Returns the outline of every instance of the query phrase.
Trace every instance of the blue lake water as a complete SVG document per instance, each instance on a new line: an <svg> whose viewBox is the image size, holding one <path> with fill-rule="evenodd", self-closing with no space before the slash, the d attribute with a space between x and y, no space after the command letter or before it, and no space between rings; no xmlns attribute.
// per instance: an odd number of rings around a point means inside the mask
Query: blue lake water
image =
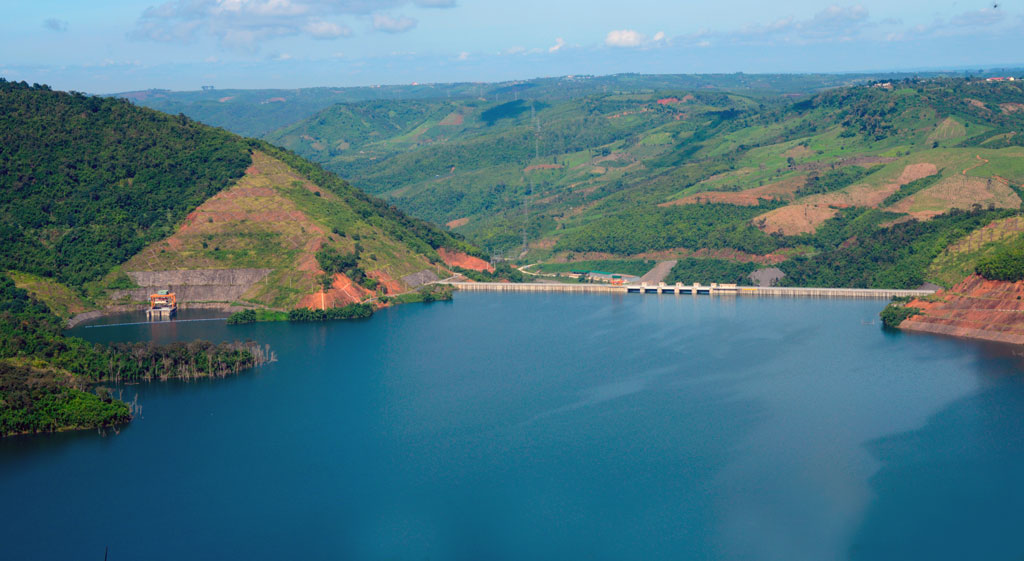
<svg viewBox="0 0 1024 561"><path fill-rule="evenodd" d="M228 380L125 386L122 395L143 405L140 417L117 434L83 432L0 440L0 546L2 559L101 559L106 546L111 560L247 559L458 560L798 560L1021 559L1024 554L1024 365L1012 348L939 337L883 332L875 319L884 302L672 296L459 293L454 302L404 306L380 312L369 320L320 324L264 324L228 327L220 320L79 328L74 333L95 341L129 340L252 339L271 344L280 361Z"/></svg>

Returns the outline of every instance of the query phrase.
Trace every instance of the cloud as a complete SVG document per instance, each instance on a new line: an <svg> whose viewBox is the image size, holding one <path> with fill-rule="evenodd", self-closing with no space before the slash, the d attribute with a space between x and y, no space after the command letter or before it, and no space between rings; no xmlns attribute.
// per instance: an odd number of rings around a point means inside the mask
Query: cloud
<svg viewBox="0 0 1024 561"><path fill-rule="evenodd" d="M962 13L951 18L950 25L954 26L979 28L980 27L988 27L1003 22L1005 18L1005 12L996 8L984 8L984 9Z"/></svg>
<svg viewBox="0 0 1024 561"><path fill-rule="evenodd" d="M352 31L349 27L332 22L321 20L315 20L308 23L304 26L303 30L315 39L333 39L341 37L347 37L351 35Z"/></svg>
<svg viewBox="0 0 1024 561"><path fill-rule="evenodd" d="M646 42L646 36L634 30L613 30L608 33L605 39L605 44L614 47L638 47L642 45Z"/></svg>
<svg viewBox="0 0 1024 561"><path fill-rule="evenodd" d="M899 23L892 20L875 21L871 20L869 11L861 5L845 6L832 5L805 19L798 19L790 16L777 19L768 23L744 26L738 29L726 31L702 31L678 38L682 43L697 47L704 48L713 45L765 45L788 44L803 45L821 43L846 42L865 37L875 31L878 39L884 40L886 36L892 36L891 27Z"/></svg>
<svg viewBox="0 0 1024 561"><path fill-rule="evenodd" d="M919 40L925 38L937 38L976 35L980 33L989 34L1014 33L1018 35L1024 31L1024 19L1013 18L999 8L985 8L979 10L969 11L954 15L947 20L943 19L936 19L931 24L919 25L889 33L885 39L892 41Z"/></svg>
<svg viewBox="0 0 1024 561"><path fill-rule="evenodd" d="M468 60L469 56L470 56L468 52L464 51L462 53L461 51L457 57L457 60L463 61Z"/></svg>
<svg viewBox="0 0 1024 561"><path fill-rule="evenodd" d="M256 50L261 42L276 38L294 36L304 36L316 39L334 39L351 36L354 32L338 18L371 16L374 30L392 33L407 31L416 26L417 20L408 17L387 15L385 11L412 5L424 8L451 8L457 5L455 0L167 0L146 8L138 18L129 36L136 39L164 42L189 42L213 37L223 45Z"/></svg>
<svg viewBox="0 0 1024 561"><path fill-rule="evenodd" d="M664 32L662 31L658 31L652 38L654 42L661 42L665 40L666 36Z"/></svg>
<svg viewBox="0 0 1024 561"><path fill-rule="evenodd" d="M388 33L400 33L408 31L416 26L417 20L409 17L401 16L393 17L386 14L378 14L373 14L373 25L374 29L380 31Z"/></svg>
<svg viewBox="0 0 1024 561"><path fill-rule="evenodd" d="M563 38L559 37L556 40L554 45L548 48L548 53L553 53L557 52L563 48L566 44Z"/></svg>
<svg viewBox="0 0 1024 561"><path fill-rule="evenodd" d="M64 32L68 30L68 22L66 21L55 18L49 18L43 21L43 27L49 30L57 32Z"/></svg>

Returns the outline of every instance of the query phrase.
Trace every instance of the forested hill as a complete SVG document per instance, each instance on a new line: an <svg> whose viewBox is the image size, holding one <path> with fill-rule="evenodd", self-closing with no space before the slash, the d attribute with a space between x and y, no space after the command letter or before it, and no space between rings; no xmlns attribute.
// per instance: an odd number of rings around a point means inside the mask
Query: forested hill
<svg viewBox="0 0 1024 561"><path fill-rule="evenodd" d="M305 276L315 276L318 267L311 257L320 246L334 244L365 255L358 261L367 272L377 269L399 276L431 267L440 260L437 249L480 253L454 235L404 213L351 187L347 182L291 153L181 116L172 116L122 100L54 91L47 87L0 80L0 270L67 288L102 305L109 289L131 289L134 283L118 269L132 258L132 271L199 269L263 268L282 272L301 268ZM259 302L286 308L297 304L303 290L316 288L290 282L290 290ZM270 293L276 276L261 284Z"/></svg>
<svg viewBox="0 0 1024 561"><path fill-rule="evenodd" d="M243 175L249 163L249 146L243 138L190 120L138 107L120 100L53 91L46 87L0 80L0 270L18 270L58 279L64 284L79 285L98 279L156 239L168 236L187 213Z"/></svg>
<svg viewBox="0 0 1024 561"><path fill-rule="evenodd" d="M564 98L523 95L511 100L368 101L335 106L267 137L348 177L356 186L385 197L416 216L443 223L493 252L528 261L675 258L711 258L675 275L684 280L733 280L737 273L761 266L780 266L788 283L863 286L911 286L928 281L949 286L969 264L944 252L970 233L1021 209L1024 157L1024 82L1005 80L914 77L832 89L802 98L707 90L619 91ZM730 277L715 279L714 270Z"/></svg>
<svg viewBox="0 0 1024 561"><path fill-rule="evenodd" d="M899 79L909 75L896 73L852 74L691 74L655 75L630 73L604 76L571 76L490 83L454 83L302 88L293 89L216 89L209 87L195 91L146 90L114 94L138 104L172 114L184 114L194 119L247 136L262 137L279 128L299 122L330 106L341 103L412 101L466 100L478 99L499 103L521 99L566 100L599 93L620 92L647 92L676 89L727 91L757 96L788 95L805 95L825 89L882 79Z"/></svg>

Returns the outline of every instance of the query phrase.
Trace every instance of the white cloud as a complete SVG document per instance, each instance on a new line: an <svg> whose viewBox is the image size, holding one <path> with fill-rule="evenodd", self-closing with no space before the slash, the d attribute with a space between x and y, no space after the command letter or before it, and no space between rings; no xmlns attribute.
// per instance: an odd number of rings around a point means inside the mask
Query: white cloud
<svg viewBox="0 0 1024 561"><path fill-rule="evenodd" d="M352 33L351 29L346 26L340 25L332 22L320 20L311 21L304 26L304 31L314 38L319 39L333 39L341 37L349 37Z"/></svg>
<svg viewBox="0 0 1024 561"><path fill-rule="evenodd" d="M469 53L465 51L462 52L461 51L457 57L458 60L463 61L468 60L469 56Z"/></svg>
<svg viewBox="0 0 1024 561"><path fill-rule="evenodd" d="M647 39L645 35L634 30L614 30L609 32L605 39L605 44L614 47L637 47L642 45Z"/></svg>
<svg viewBox="0 0 1024 561"><path fill-rule="evenodd" d="M566 44L564 38L558 37L560 38L556 38L555 44L553 46L549 47L548 52L553 53L557 52L563 48Z"/></svg>
<svg viewBox="0 0 1024 561"><path fill-rule="evenodd" d="M373 14L373 26L376 30L389 33L399 33L411 30L417 25L417 20L404 16L393 17L386 14L378 14Z"/></svg>
<svg viewBox="0 0 1024 561"><path fill-rule="evenodd" d="M653 37L653 41L656 42L660 42L665 40L666 36L664 32L662 31L658 31Z"/></svg>

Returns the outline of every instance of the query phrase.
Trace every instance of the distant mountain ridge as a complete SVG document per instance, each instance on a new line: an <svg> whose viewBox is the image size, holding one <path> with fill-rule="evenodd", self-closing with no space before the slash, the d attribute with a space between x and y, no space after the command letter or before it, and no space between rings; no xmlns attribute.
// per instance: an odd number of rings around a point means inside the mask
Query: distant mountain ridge
<svg viewBox="0 0 1024 561"><path fill-rule="evenodd" d="M819 74L679 74L675 75L623 74L596 76L589 75L528 79L491 83L462 83L321 87L286 89L217 89L210 87L195 91L145 90L118 93L110 95L131 100L135 103L171 114L184 114L203 123L221 127L244 136L261 137L279 128L299 122L326 108L339 103L357 103L367 101L420 101L454 99L481 99L500 103L521 98L568 99L597 93L650 91L674 89L703 89L740 92L754 95L807 94L829 88L876 80L893 80L913 76L931 76L957 74L938 72L916 73L882 73Z"/></svg>

